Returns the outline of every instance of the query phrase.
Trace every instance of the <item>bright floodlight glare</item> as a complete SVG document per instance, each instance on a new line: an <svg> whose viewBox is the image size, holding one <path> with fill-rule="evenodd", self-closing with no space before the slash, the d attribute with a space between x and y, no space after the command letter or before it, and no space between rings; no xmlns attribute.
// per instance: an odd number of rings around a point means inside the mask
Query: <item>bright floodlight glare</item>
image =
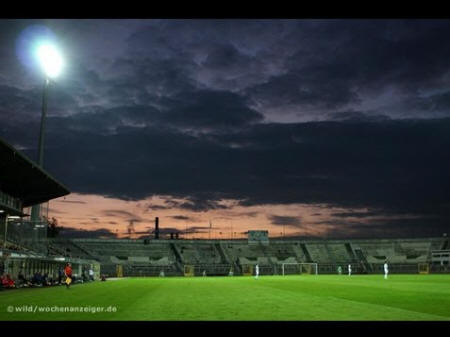
<svg viewBox="0 0 450 337"><path fill-rule="evenodd" d="M48 77L53 78L57 77L60 73L62 69L63 65L63 61L61 55L57 49L53 45L47 44L43 44L38 47L37 51L37 55L40 63L45 73Z"/></svg>

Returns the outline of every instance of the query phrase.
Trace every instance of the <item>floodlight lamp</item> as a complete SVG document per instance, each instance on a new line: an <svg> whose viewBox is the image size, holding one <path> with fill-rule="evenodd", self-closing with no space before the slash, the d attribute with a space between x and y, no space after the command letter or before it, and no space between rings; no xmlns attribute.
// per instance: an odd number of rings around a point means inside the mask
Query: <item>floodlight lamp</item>
<svg viewBox="0 0 450 337"><path fill-rule="evenodd" d="M56 77L60 74L64 64L62 56L55 46L50 44L40 44L37 49L37 56L41 66L43 70L47 77L52 78Z"/></svg>

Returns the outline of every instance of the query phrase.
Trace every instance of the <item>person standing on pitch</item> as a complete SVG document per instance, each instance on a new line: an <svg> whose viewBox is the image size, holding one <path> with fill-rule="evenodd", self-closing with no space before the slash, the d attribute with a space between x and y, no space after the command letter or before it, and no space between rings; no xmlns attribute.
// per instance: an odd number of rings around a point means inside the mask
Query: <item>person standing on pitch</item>
<svg viewBox="0 0 450 337"><path fill-rule="evenodd" d="M387 259L384 264L384 279L387 279L388 275L388 266Z"/></svg>
<svg viewBox="0 0 450 337"><path fill-rule="evenodd" d="M255 269L255 279L257 279L259 275L259 266L260 265L256 264Z"/></svg>
<svg viewBox="0 0 450 337"><path fill-rule="evenodd" d="M351 268L351 264L348 264L348 276L351 276L351 272L352 272Z"/></svg>
<svg viewBox="0 0 450 337"><path fill-rule="evenodd" d="M67 263L67 264L64 270L64 273L66 277L66 282L65 280L66 286L66 287L68 290L72 281L72 268L70 263Z"/></svg>

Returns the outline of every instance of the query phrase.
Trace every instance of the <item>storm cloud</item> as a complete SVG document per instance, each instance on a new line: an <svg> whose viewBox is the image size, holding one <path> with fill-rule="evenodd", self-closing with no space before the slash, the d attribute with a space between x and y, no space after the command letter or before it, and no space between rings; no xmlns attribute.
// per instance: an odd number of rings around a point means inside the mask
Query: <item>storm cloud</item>
<svg viewBox="0 0 450 337"><path fill-rule="evenodd" d="M68 54L66 74L50 86L44 167L73 191L82 194L93 194L133 201L160 195L169 196L163 205L147 205L148 210L178 209L197 212L232 209L224 200L233 200L239 206L309 204L321 204L351 209L368 208L370 213L343 212L332 215L341 220L347 216L362 219L389 214L412 214L418 217L414 225L429 234L431 227L440 228L449 219L450 189L448 148L450 144L450 45L445 43L450 35L450 20L0 20L0 30L3 44L0 48L0 136L32 158L36 159L42 92L42 79L37 71L23 64L7 45L15 45L26 27L44 24L62 35L59 41ZM271 215L272 224L301 225L289 216ZM131 215L111 210L103 215L134 219ZM384 222L387 227L401 224L414 224L405 218L394 223ZM368 227L353 225L353 232L366 231ZM383 223L373 223L372 231L383 228Z"/></svg>
<svg viewBox="0 0 450 337"><path fill-rule="evenodd" d="M284 226L286 225L296 227L301 227L301 221L299 217L285 216L274 215L270 215L269 218L270 219L272 224L276 225L280 225Z"/></svg>
<svg viewBox="0 0 450 337"><path fill-rule="evenodd" d="M99 229L95 230L88 230L78 229L67 227L62 227L60 233L59 232L59 237L66 238L116 238L116 234L115 234L108 229L104 228Z"/></svg>

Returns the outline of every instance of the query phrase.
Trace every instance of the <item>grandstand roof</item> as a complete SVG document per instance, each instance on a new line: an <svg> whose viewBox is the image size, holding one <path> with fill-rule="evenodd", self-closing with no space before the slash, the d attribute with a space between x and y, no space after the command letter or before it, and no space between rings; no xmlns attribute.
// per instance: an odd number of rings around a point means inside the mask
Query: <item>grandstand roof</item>
<svg viewBox="0 0 450 337"><path fill-rule="evenodd" d="M42 169L35 163L19 152L13 147L0 138L0 190L16 198L20 199L25 207L45 202L49 200L69 194L70 192L66 187L57 181L48 173Z"/></svg>

